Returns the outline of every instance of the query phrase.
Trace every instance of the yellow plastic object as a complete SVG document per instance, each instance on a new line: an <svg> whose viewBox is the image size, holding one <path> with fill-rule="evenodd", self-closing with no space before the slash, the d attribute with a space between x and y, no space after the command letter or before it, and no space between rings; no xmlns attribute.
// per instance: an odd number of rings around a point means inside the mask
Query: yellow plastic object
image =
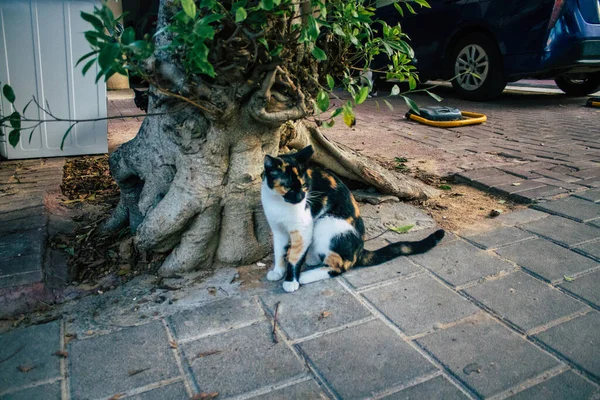
<svg viewBox="0 0 600 400"><path fill-rule="evenodd" d="M447 128L464 126L483 123L487 121L487 117L483 114L476 113L472 112L461 111L461 115L466 119L464 119L453 121L434 121L426 119L418 115L411 113L407 116L412 120L428 125L438 127Z"/></svg>
<svg viewBox="0 0 600 400"><path fill-rule="evenodd" d="M586 103L586 106L591 107L600 108L600 97L592 97L588 99Z"/></svg>

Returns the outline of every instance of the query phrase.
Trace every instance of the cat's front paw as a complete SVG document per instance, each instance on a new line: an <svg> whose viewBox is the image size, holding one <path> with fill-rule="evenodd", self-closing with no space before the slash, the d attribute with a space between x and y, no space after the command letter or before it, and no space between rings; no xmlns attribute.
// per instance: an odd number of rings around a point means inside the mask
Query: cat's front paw
<svg viewBox="0 0 600 400"><path fill-rule="evenodd" d="M284 282L283 283L283 289L287 292L293 292L299 289L299 282L297 281L286 281Z"/></svg>
<svg viewBox="0 0 600 400"><path fill-rule="evenodd" d="M267 275L267 279L270 281L277 281L284 277L285 271L284 269L277 269L273 268L273 269L269 271Z"/></svg>

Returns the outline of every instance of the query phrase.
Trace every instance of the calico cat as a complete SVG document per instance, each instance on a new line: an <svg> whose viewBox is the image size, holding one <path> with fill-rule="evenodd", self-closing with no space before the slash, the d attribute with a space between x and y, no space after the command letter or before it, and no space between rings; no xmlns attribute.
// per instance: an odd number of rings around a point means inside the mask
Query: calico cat
<svg viewBox="0 0 600 400"><path fill-rule="evenodd" d="M422 253L434 247L444 236L444 230L439 230L421 241L393 243L375 251L364 250L365 228L357 203L346 185L330 171L309 167L307 164L313 153L313 147L309 146L293 154L287 154L276 157L265 155L263 181L261 191L261 199L266 217L273 234L274 250L274 265L272 270L268 272L267 279L273 281L279 280L285 276L283 287L285 291L292 292L298 289L300 284L306 284L342 274L352 267L364 267L380 264L399 256ZM301 267L305 263L311 269L301 274Z"/></svg>

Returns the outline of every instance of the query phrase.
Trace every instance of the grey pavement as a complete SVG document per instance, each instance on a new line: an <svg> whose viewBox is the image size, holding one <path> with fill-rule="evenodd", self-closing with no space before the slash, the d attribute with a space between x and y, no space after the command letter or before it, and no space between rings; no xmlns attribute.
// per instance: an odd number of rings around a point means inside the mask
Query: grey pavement
<svg viewBox="0 0 600 400"><path fill-rule="evenodd" d="M171 314L140 321L135 326L119 327L73 336L71 322L67 317L49 323L11 331L0 336L0 399L42 398L47 399L183 399L218 392L218 398L255 399L481 399L597 399L600 394L600 263L597 247L600 230L592 224L600 219L600 204L593 193L551 202L537 209L527 209L500 217L488 230L467 236L453 235L427 254L400 258L381 266L354 270L340 277L308 285L293 294L284 293L278 283L269 283L263 291L237 294Z"/></svg>

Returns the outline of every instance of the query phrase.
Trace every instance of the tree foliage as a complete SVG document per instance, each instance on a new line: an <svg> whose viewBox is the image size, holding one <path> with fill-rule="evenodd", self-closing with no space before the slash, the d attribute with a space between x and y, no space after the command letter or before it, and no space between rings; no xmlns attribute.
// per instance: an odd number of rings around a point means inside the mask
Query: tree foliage
<svg viewBox="0 0 600 400"><path fill-rule="evenodd" d="M163 0L169 9L168 20L153 36L137 37L133 28L122 29L122 25L105 3L90 13L81 12L81 17L91 25L84 34L92 49L78 60L84 75L97 63L96 81L107 80L116 73L138 76L156 88L159 93L176 98L197 107L208 119L217 120L238 111L245 104L262 122L275 124L310 117L319 125L330 127L340 115L347 126L355 125L354 107L365 101L372 86L365 73L370 71L401 82L408 82L409 92L415 89L419 77L412 62L414 54L400 25L391 26L375 17L375 0L198 0ZM4 85L3 94L14 110L11 114L0 110L0 125L9 131L9 144L17 146L22 132L28 131L30 138L39 124L51 121L67 121L72 123L63 137L63 144L72 127L80 121L64 119L53 115L35 99L31 100L49 117L42 120L27 119L25 112L31 101L19 113L14 106L15 94L10 85ZM416 13L414 6L429 7L427 0L399 0L393 5L402 16L405 12ZM390 96L402 96L409 107L418 113L418 106L394 85ZM388 61L387 67L372 69L374 58L384 56ZM344 99L339 107L332 109L331 96ZM26 128L21 128L21 122L34 122ZM392 105L384 99L391 111Z"/></svg>

